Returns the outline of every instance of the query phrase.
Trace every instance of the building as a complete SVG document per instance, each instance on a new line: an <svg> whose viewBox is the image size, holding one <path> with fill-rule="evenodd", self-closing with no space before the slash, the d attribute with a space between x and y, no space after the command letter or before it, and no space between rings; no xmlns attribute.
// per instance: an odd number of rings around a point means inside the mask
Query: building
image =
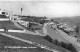
<svg viewBox="0 0 80 52"><path fill-rule="evenodd" d="M5 10L0 10L0 21L6 21L10 20L10 15L9 11Z"/></svg>
<svg viewBox="0 0 80 52"><path fill-rule="evenodd" d="M18 23L26 27L30 26L29 25L29 23L30 22L26 21L19 20Z"/></svg>
<svg viewBox="0 0 80 52"><path fill-rule="evenodd" d="M10 15L9 11L5 10L0 10L0 15L6 15L4 16L9 17Z"/></svg>

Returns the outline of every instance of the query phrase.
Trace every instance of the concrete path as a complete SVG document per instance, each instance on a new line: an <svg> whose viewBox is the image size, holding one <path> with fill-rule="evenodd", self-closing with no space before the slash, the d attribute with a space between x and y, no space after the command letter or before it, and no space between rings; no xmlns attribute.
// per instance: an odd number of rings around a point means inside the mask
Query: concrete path
<svg viewBox="0 0 80 52"><path fill-rule="evenodd" d="M45 23L43 27L43 31L44 35L47 35L47 25L49 25L49 23Z"/></svg>
<svg viewBox="0 0 80 52"><path fill-rule="evenodd" d="M47 30L47 26L52 24L54 23L47 22L49 23L44 23L43 30L44 35L47 35L48 31Z"/></svg>
<svg viewBox="0 0 80 52"><path fill-rule="evenodd" d="M46 35L47 33L47 27L46 29L47 24L44 24L43 29L43 35Z"/></svg>
<svg viewBox="0 0 80 52"><path fill-rule="evenodd" d="M14 24L15 25L20 28L23 29L25 29L19 25L16 20L12 20L12 21Z"/></svg>

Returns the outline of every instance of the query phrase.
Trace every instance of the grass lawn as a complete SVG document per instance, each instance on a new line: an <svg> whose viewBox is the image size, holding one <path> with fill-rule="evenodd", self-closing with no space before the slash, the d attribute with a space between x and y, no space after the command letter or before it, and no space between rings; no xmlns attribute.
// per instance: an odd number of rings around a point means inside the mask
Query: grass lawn
<svg viewBox="0 0 80 52"><path fill-rule="evenodd" d="M63 48L53 44L47 41L47 40L40 36L28 34L20 33L11 33L7 32L7 34L10 34L14 36L22 38L28 40L38 43L48 46L52 48L56 49L67 52L69 51Z"/></svg>
<svg viewBox="0 0 80 52"><path fill-rule="evenodd" d="M0 36L0 46L25 46L29 47L27 46L31 47L29 46L36 47L34 45L27 43L14 39L1 35Z"/></svg>
<svg viewBox="0 0 80 52"><path fill-rule="evenodd" d="M24 48L17 49L13 49L3 48L3 46L21 46L32 47L36 47L36 46L31 44L25 43L21 41L10 38L2 35L0 35L0 52L52 52L38 47L33 49L30 48L26 49L27 48L23 49Z"/></svg>
<svg viewBox="0 0 80 52"><path fill-rule="evenodd" d="M22 29L14 25L14 23L10 21L0 21L0 29L6 28L9 29L19 30L23 30Z"/></svg>

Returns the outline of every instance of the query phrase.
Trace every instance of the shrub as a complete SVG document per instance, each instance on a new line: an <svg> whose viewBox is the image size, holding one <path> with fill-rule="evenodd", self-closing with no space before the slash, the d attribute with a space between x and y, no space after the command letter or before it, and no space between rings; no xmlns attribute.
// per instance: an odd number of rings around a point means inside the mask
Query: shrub
<svg viewBox="0 0 80 52"><path fill-rule="evenodd" d="M76 35L77 34L79 34L80 29L78 28L80 28L78 24L75 28Z"/></svg>
<svg viewBox="0 0 80 52"><path fill-rule="evenodd" d="M69 44L64 42L59 43L62 44L60 46L72 52L78 52L74 46L70 43Z"/></svg>
<svg viewBox="0 0 80 52"><path fill-rule="evenodd" d="M54 41L54 44L59 45L60 45L60 43L56 38Z"/></svg>
<svg viewBox="0 0 80 52"><path fill-rule="evenodd" d="M78 52L75 47L71 44L68 44L67 49L73 52Z"/></svg>
<svg viewBox="0 0 80 52"><path fill-rule="evenodd" d="M44 38L50 42L53 42L53 39L48 35L47 34Z"/></svg>
<svg viewBox="0 0 80 52"><path fill-rule="evenodd" d="M66 48L67 44L66 42L66 44L63 42L59 43L62 45L60 46Z"/></svg>
<svg viewBox="0 0 80 52"><path fill-rule="evenodd" d="M56 39L54 40L48 35L47 34L44 38L50 42L57 45L62 47L72 52L78 52L75 47L71 44L70 43L60 42Z"/></svg>

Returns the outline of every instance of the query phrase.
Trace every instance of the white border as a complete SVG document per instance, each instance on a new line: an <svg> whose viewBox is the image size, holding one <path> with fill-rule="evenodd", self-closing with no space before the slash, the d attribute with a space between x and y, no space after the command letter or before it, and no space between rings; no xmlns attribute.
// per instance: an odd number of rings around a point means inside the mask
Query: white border
<svg viewBox="0 0 80 52"><path fill-rule="evenodd" d="M60 2L58 1L62 2L66 1L73 2L79 2L80 0L0 0L1 1L53 1L53 2L55 1Z"/></svg>

